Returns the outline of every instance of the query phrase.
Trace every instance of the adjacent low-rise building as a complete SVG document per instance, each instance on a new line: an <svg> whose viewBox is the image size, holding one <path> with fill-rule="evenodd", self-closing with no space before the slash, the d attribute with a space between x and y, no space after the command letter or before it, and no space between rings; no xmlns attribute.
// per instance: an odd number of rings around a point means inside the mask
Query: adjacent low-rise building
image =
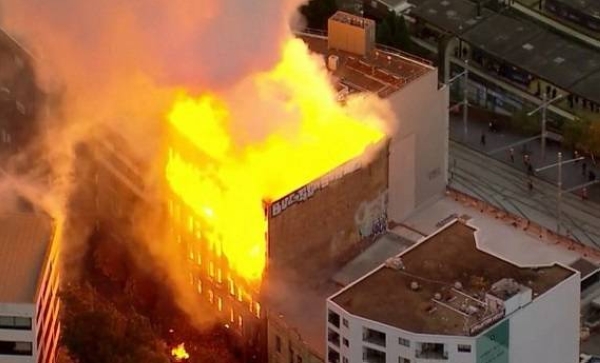
<svg viewBox="0 0 600 363"><path fill-rule="evenodd" d="M478 230L462 221L454 221L429 237L411 247L329 298L327 302L327 362L334 363L364 362L375 363L447 362L466 363L544 362L551 363L576 362L579 355L579 305L580 275L576 270L559 264L530 267L520 266L479 248L477 241Z"/></svg>
<svg viewBox="0 0 600 363"><path fill-rule="evenodd" d="M47 215L30 212L25 213L8 213L0 215L0 289L0 363L55 363L60 328L59 315L60 304L57 296L59 281L58 263L59 253L56 241L53 222Z"/></svg>

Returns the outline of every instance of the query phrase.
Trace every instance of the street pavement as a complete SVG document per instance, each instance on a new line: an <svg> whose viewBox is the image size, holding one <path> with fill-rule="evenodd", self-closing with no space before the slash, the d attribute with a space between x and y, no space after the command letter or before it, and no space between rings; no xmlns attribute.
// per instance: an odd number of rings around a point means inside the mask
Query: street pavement
<svg viewBox="0 0 600 363"><path fill-rule="evenodd" d="M524 152L528 155L533 168L536 169L556 163L558 151L562 152L562 161L566 162L574 157L573 151L564 147L553 141L547 139L546 152L546 157L542 160L541 140L537 139L514 147L514 164L511 160L508 146L530 138L503 130L490 133L487 120L472 121L467 124L468 132L465 139L464 126L461 118L457 116L450 116L450 135L451 139L464 144L468 147L488 155L526 173L527 167L523 160ZM596 165L592 159L586 158L585 160L564 164L562 168L562 184L563 190L568 190L589 182L589 171L594 172L600 181L600 159ZM554 167L535 173L535 177L556 185L558 181L558 168ZM600 203L600 183L586 187L588 194L588 199ZM481 145L481 137L485 133L485 145ZM581 196L581 189L572 192L576 195ZM583 174L583 164L586 164L586 175Z"/></svg>
<svg viewBox="0 0 600 363"><path fill-rule="evenodd" d="M487 124L472 122L468 124L468 136L465 144L461 143L463 139L463 124L459 118L451 118L450 125L451 140L449 165L450 173L449 186L496 206L513 214L530 220L552 230L556 230L558 216L556 183L552 182L556 176L556 170L545 171L533 178L533 190L529 191L527 182L528 177L520 154L515 146L515 163L511 163L508 150L490 156L488 152L520 140L520 136L504 132L490 134L487 129ZM561 206L561 234L568 235L578 242L600 249L600 205L590 200L583 201L575 194L563 194ZM566 188L584 182L580 164L564 166L564 180ZM527 143L528 149L531 153L531 161L536 168L542 165L538 142ZM550 145L547 151L547 157L544 164L556 162L557 145ZM590 195L600 200L600 188L596 185L590 189ZM481 132L486 132L486 145L482 146L480 142ZM565 151L565 159L570 158L571 152Z"/></svg>

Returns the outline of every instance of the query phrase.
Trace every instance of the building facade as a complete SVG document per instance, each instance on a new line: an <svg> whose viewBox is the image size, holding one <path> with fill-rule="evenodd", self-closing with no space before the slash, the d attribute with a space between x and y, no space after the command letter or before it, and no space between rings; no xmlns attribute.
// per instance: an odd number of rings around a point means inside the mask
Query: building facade
<svg viewBox="0 0 600 363"><path fill-rule="evenodd" d="M54 238L55 232L51 221L47 216L30 213L14 213L0 216L0 272L4 278L0 282L0 363L55 363L60 329L59 315L60 303L57 296L59 283L58 261L59 257L58 245Z"/></svg>
<svg viewBox="0 0 600 363"><path fill-rule="evenodd" d="M266 316L259 299L260 294L259 285L254 285L238 273L231 267L222 247L218 242L212 243L202 236L211 228L204 223L206 216L201 215L183 200L181 196L166 184L164 197L166 226L168 243L179 249L186 262L190 285L196 290L199 296L199 303L209 308L217 317L217 321L231 332L231 347L244 362L265 362L267 341L266 332ZM209 162L210 157L197 148L188 138L173 127L169 129L169 140L167 150L167 162L175 160L193 169L202 163Z"/></svg>
<svg viewBox="0 0 600 363"><path fill-rule="evenodd" d="M323 301L340 287L331 283L331 272L386 232L390 223L400 222L414 210L425 206L443 195L447 180L448 106L448 89L438 87L437 70L426 61L395 50L378 47L375 43L364 46L364 40L375 41L367 35L373 23L351 14L339 13L330 18L328 37L309 34L299 35L314 53L321 55L338 88L346 94L369 92L386 100L394 114L396 125L386 140L366 150L364 155L348 162L309 184L269 205L268 262L266 285L274 290L265 292L265 304L270 316L268 323L268 361L272 363L294 363L327 361L326 348L322 341L322 327L313 323L323 316ZM288 295L278 298L279 292L294 290L293 299ZM303 192L306 198L294 197ZM354 39L357 45L347 45Z"/></svg>
<svg viewBox="0 0 600 363"><path fill-rule="evenodd" d="M530 267L519 267L481 250L476 245L475 230L461 222L453 222L432 236L412 247L334 295L327 302L327 362L334 363L364 362L375 363L447 362L451 363L576 362L579 354L579 273L572 269L558 265ZM439 256L432 256L431 251L440 250Z"/></svg>

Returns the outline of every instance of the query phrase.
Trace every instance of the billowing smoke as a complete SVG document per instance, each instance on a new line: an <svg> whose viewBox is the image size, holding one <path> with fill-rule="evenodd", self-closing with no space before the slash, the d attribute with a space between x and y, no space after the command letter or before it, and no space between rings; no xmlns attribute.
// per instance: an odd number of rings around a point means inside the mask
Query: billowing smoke
<svg viewBox="0 0 600 363"><path fill-rule="evenodd" d="M319 161L348 148L347 137L355 141L352 132L338 132L338 127L359 119L383 129L390 115L386 104L368 97L349 101L348 111L339 106L320 59L310 56L302 43L291 41L293 24L301 22L296 10L303 0L199 0L90 1L74 0L1 0L2 27L19 41L33 55L43 89L61 102L44 113L44 129L42 133L43 156L51 166L52 190L48 195L58 198L63 213L67 210L67 202L78 180L74 172L75 146L95 135L98 127L107 127L120 133L136 153L148 161L165 159L155 153L163 151L165 120L174 115L170 111L174 103L205 94L218 99L228 111L227 125L213 125L211 130L228 134L226 142L234 144L217 159L229 167L253 163L252 172L233 172L236 176L255 177L257 172L283 173L273 162L301 161L300 171L281 186L274 177L246 184L247 190L237 191L244 199L257 195L259 200L248 200L259 219L262 214L260 202L265 190L281 193L326 171L314 170L313 174L304 172L314 164L302 148L308 148ZM188 276L170 272L177 268L175 249L165 249L165 244L154 234L148 246L173 279L175 289L181 293L183 307L193 313ZM320 144L318 129L327 124L325 134L332 139ZM154 176L164 177L164 164L157 163ZM320 168L335 166L340 160L332 159L320 164ZM236 187L224 179L205 184ZM379 133L371 130L369 142L377 140ZM231 222L244 217L237 212ZM331 143L335 149L333 153L326 146ZM293 158L286 158L286 153L291 150ZM355 127L354 132L362 132L362 127ZM358 143L353 147L357 150L363 145ZM256 235L264 236L258 227ZM248 156L238 157L243 150ZM200 118L190 123L206 121ZM222 196L227 202L232 196Z"/></svg>

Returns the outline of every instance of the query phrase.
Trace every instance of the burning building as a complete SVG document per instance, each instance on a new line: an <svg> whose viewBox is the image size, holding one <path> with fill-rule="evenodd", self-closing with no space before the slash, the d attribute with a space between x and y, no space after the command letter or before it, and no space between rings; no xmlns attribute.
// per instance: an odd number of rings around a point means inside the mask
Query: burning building
<svg viewBox="0 0 600 363"><path fill-rule="evenodd" d="M443 193L446 184L447 90L438 88L436 69L427 62L396 50L378 47L374 41L374 22L340 12L330 19L330 37L304 33L286 43L281 61L275 69L258 77L259 89L269 92L277 88L281 102L302 120L298 125L285 124L257 144L251 135L234 135L236 111L231 101L216 94L205 94L196 98L181 96L168 116L163 151L164 179L160 198L150 198L144 175L145 168L113 131L105 130L86 145L84 154L91 160L90 185L96 185L88 202L95 206L95 219L117 231L123 226L135 224L132 208L157 210L166 233L160 244L184 261L177 268L186 275L187 289L196 292L195 305L207 307L231 333L233 347L246 362L281 361L281 345L287 346L286 354L298 361L322 360L325 354L304 341L308 335L294 333L297 321L284 314L281 319L276 301L282 292L294 299L299 292L277 288L280 279L302 268L303 280L321 280L319 273L385 231L389 220L397 220ZM333 208L327 217L317 221L308 213L295 221L288 219L289 210L302 210L316 204ZM390 106L396 126L389 127L365 108L373 108L372 97ZM317 224L327 239L311 237L312 223ZM312 304L322 304L332 291L326 288ZM306 47L319 58L317 62L306 54ZM275 335L290 338L277 345ZM331 95L331 81L339 93ZM338 192L324 194L325 189Z"/></svg>
<svg viewBox="0 0 600 363"><path fill-rule="evenodd" d="M369 20L340 12L330 19L328 36L307 33L299 34L311 50L322 56L340 90L342 99L347 94L367 92L388 100L397 120L397 129L373 148L288 195L269 205L268 266L264 297L269 309L268 324L269 362L314 362L326 360L324 329L318 322L325 314L324 301L346 283L337 282L340 269L365 249L379 241L393 249L405 248L408 243L387 233L388 225L400 222L412 212L440 198L445 191L447 163L447 89L439 89L437 70L428 63L416 57L375 45L371 34L374 24Z"/></svg>
<svg viewBox="0 0 600 363"><path fill-rule="evenodd" d="M218 322L230 331L234 348L246 362L264 362L276 356L268 352L277 350L269 331L280 327L278 310L271 297L278 295L276 277L293 273L294 258L306 260L306 279L385 230L389 220L398 220L444 191L446 181L447 107L447 90L438 88L436 69L425 61L392 49L376 46L373 22L339 12L330 19L330 37L303 33L283 43L281 60L273 69L256 74L231 95L207 92L195 97L182 92L166 117L165 136L159 154L159 188L144 177L152 166L139 161L117 130L97 129L77 153L89 182L86 194L75 195L91 205L89 219L106 226L114 233L142 223L132 211L142 209L159 216L156 227L166 233L152 236L159 250L170 254L161 257L170 272L185 276L185 291L195 293L186 310L193 317L195 306L208 307ZM329 217L315 223L336 238L310 240L305 223L287 222L290 210L305 208L324 197L321 190L342 186ZM291 356L309 360L306 346L287 346ZM239 127L242 117L261 125L255 129ZM256 114L250 113L254 105L248 105L249 100L262 102ZM295 323L284 316L284 323L293 331ZM262 97L246 97L249 91L257 93ZM355 202L343 200L356 193ZM354 181L357 174L363 176L359 182ZM310 355L322 360L323 354Z"/></svg>

